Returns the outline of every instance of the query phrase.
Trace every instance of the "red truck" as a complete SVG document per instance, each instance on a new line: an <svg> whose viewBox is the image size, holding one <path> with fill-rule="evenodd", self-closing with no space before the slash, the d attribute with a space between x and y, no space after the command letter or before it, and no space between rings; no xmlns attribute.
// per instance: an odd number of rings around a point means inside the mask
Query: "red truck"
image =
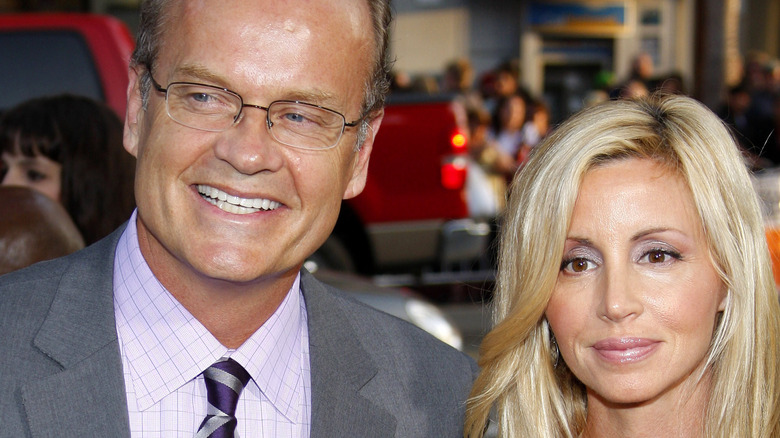
<svg viewBox="0 0 780 438"><path fill-rule="evenodd" d="M0 91L0 112L30 97L67 92L88 96L105 102L124 118L128 78L127 67L134 45L134 40L124 23L112 17L92 14L0 14Z"/></svg>
<svg viewBox="0 0 780 438"><path fill-rule="evenodd" d="M364 192L356 198L345 201L338 221L329 241L321 249L328 261L341 263L340 268L352 268L364 274L395 272L440 272L471 265L486 254L490 230L487 221L471 217L466 191L468 164L466 108L455 96L399 95L391 96L385 109L385 116L374 145Z"/></svg>
<svg viewBox="0 0 780 438"><path fill-rule="evenodd" d="M343 203L340 217L331 237L313 259L327 266L369 274L396 272L446 271L455 266L467 265L485 255L490 227L483 221L471 218L465 192L467 177L467 138L465 109L456 99L441 97L397 96L390 99L372 154L365 193ZM125 24L108 16L89 14L0 14L0 59L4 60L0 73L0 111L33 96L66 92L86 95L107 102L123 118L126 102L127 68L134 42Z"/></svg>

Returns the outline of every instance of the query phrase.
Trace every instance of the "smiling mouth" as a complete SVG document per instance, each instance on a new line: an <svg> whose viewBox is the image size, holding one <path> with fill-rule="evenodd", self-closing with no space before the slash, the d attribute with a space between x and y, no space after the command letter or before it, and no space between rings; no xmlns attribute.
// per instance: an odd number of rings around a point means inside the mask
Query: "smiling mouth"
<svg viewBox="0 0 780 438"><path fill-rule="evenodd" d="M261 211L269 211L274 210L281 206L281 203L267 199L257 198L243 198L227 194L227 193L213 187L205 185L197 185L197 190L202 197L213 205L226 212L234 214L249 214Z"/></svg>

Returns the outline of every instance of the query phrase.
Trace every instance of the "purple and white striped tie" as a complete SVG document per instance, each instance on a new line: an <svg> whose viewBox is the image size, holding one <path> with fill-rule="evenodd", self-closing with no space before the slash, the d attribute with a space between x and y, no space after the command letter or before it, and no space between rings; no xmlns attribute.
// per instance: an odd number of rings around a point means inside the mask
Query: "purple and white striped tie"
<svg viewBox="0 0 780 438"><path fill-rule="evenodd" d="M234 438L237 421L235 413L239 395L251 377L248 373L236 360L223 358L209 367L203 373L207 390L207 396L209 404L207 414L194 438Z"/></svg>

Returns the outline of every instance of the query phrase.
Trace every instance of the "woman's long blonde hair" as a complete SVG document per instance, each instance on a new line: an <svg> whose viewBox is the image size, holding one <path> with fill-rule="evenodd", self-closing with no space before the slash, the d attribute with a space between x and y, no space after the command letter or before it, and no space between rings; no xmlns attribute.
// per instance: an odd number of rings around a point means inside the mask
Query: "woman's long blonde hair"
<svg viewBox="0 0 780 438"><path fill-rule="evenodd" d="M475 382L468 405L464 436L482 437L493 408L502 437L578 437L587 422L586 390L561 360L558 366L544 314L557 278L573 208L583 176L593 166L606 161L629 157L653 159L672 168L688 183L707 238L712 261L728 291L726 307L715 330L707 361L713 377L703 434L709 437L780 437L780 410L778 406L778 335L780 328L780 313L758 201L739 150L726 127L712 112L695 100L681 96L651 97L646 99L609 101L578 113L555 130L537 149L513 183L502 227L497 284L494 299L494 329L484 338L480 352L481 374Z"/></svg>

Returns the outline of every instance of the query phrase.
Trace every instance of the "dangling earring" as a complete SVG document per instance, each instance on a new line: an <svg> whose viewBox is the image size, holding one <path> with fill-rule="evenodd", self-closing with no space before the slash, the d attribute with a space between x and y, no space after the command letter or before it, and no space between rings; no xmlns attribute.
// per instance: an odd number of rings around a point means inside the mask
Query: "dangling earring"
<svg viewBox="0 0 780 438"><path fill-rule="evenodd" d="M550 333L550 339L553 350L554 362L553 367L557 369L559 363L560 355L560 351L554 333L553 334L551 330Z"/></svg>

